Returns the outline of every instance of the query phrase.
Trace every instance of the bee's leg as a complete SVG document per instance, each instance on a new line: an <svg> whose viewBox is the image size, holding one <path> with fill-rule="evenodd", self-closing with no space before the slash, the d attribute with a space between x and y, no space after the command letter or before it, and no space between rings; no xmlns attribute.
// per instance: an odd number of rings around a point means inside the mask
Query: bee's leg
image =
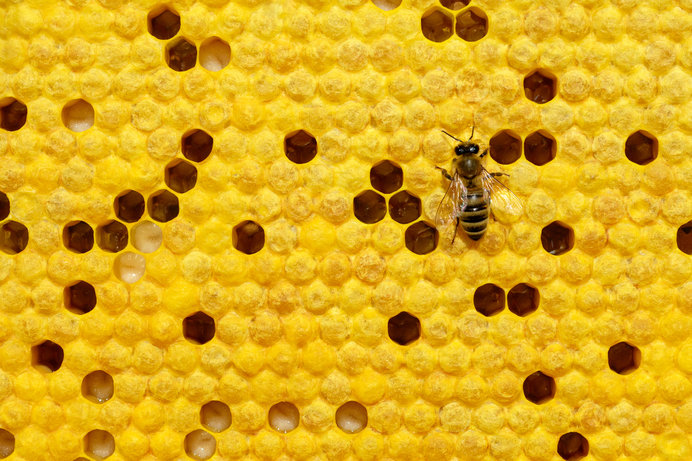
<svg viewBox="0 0 692 461"><path fill-rule="evenodd" d="M505 176L510 177L510 175L506 173L500 172L492 172L494 173L490 173L490 175L495 177L500 176Z"/></svg>
<svg viewBox="0 0 692 461"><path fill-rule="evenodd" d="M438 166L435 166L435 168L441 170L442 176L451 181L453 178L445 169Z"/></svg>
<svg viewBox="0 0 692 461"><path fill-rule="evenodd" d="M479 157L482 158L486 155L487 155L488 151L488 149L485 149L480 155Z"/></svg>

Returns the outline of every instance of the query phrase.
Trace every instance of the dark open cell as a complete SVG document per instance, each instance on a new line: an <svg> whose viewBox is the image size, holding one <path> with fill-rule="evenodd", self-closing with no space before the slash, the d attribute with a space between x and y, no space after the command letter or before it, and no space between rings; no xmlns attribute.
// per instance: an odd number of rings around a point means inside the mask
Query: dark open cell
<svg viewBox="0 0 692 461"><path fill-rule="evenodd" d="M210 37L203 41L200 46L199 55L200 64L206 69L210 71L219 71L229 64L231 56L231 48L227 42L218 37Z"/></svg>
<svg viewBox="0 0 692 461"><path fill-rule="evenodd" d="M27 108L25 104L14 98L5 98L0 101L0 128L9 131L14 131L18 130L25 125L27 118Z"/></svg>
<svg viewBox="0 0 692 461"><path fill-rule="evenodd" d="M314 159L317 153L317 142L314 136L303 130L300 130L287 134L284 139L284 150L285 154L290 161L299 164L304 164L309 162Z"/></svg>
<svg viewBox="0 0 692 461"><path fill-rule="evenodd" d="M299 425L300 419L300 414L298 408L293 403L287 402L279 402L271 407L268 413L268 421L270 426L277 431L283 433L287 433L295 429Z"/></svg>
<svg viewBox="0 0 692 461"><path fill-rule="evenodd" d="M609 348L608 355L609 368L619 374L629 374L639 367L641 360L641 351L635 346L630 345L626 342L619 342Z"/></svg>
<svg viewBox="0 0 692 461"><path fill-rule="evenodd" d="M195 162L201 162L209 156L213 147L213 139L209 134L202 130L198 129L193 129L184 134L181 140L181 146L183 155L188 159Z"/></svg>
<svg viewBox="0 0 692 461"><path fill-rule="evenodd" d="M148 30L151 35L161 40L167 40L175 36L180 29L181 24L179 15L174 11L167 7L158 7L151 11L148 16Z"/></svg>
<svg viewBox="0 0 692 461"><path fill-rule="evenodd" d="M421 334L421 325L418 318L406 312L402 312L389 319L388 324L388 335L394 342L400 345L407 345L418 339Z"/></svg>
<svg viewBox="0 0 692 461"><path fill-rule="evenodd" d="M503 289L492 283L487 283L477 288L473 297L474 306L477 311L485 316L491 316L497 314L503 310L505 306L505 293Z"/></svg>
<svg viewBox="0 0 692 461"><path fill-rule="evenodd" d="M566 460L577 460L586 456L589 451L589 444L586 438L576 432L570 432L561 436L558 442L557 451L562 458Z"/></svg>
<svg viewBox="0 0 692 461"><path fill-rule="evenodd" d="M116 216L121 220L130 223L138 221L143 215L145 208L145 202L143 196L138 192L132 190L128 190L119 194L114 201L114 207Z"/></svg>
<svg viewBox="0 0 692 461"><path fill-rule="evenodd" d="M155 220L161 222L167 222L178 216L179 212L179 203L176 195L167 190L161 190L153 193L148 200L147 207L150 217Z"/></svg>
<svg viewBox="0 0 692 461"><path fill-rule="evenodd" d="M192 42L182 37L170 42L166 46L166 61L170 68L176 71L181 72L191 69L195 66L197 58L197 49L193 42Z"/></svg>
<svg viewBox="0 0 692 461"><path fill-rule="evenodd" d="M540 104L546 103L554 98L556 94L556 78L547 71L539 69L528 74L524 79L524 88L525 96L530 100Z"/></svg>
<svg viewBox="0 0 692 461"><path fill-rule="evenodd" d="M115 450L115 443L114 438L108 431L97 429L86 434L83 440L85 453L91 457L100 460L107 458L113 454Z"/></svg>
<svg viewBox="0 0 692 461"><path fill-rule="evenodd" d="M198 429L187 434L184 440L184 448L187 455L191 458L200 461L204 461L210 459L214 454L216 450L216 439L206 431Z"/></svg>
<svg viewBox="0 0 692 461"><path fill-rule="evenodd" d="M73 132L82 132L92 127L94 123L95 113L92 105L88 102L82 99L74 99L65 104L61 112L61 118L64 125Z"/></svg>
<svg viewBox="0 0 692 461"><path fill-rule="evenodd" d="M420 217L421 213L421 200L416 196L404 190L395 194L389 198L389 213L393 220L403 224L407 224L414 221Z"/></svg>
<svg viewBox="0 0 692 461"><path fill-rule="evenodd" d="M76 253L85 253L91 250L94 244L94 232L90 225L83 221L73 221L66 225L63 230L63 242L65 247Z"/></svg>
<svg viewBox="0 0 692 461"><path fill-rule="evenodd" d="M556 390L556 386L555 381L552 377L545 374L540 371L538 371L525 378L523 385L523 391L526 399L536 404L541 404L550 400L554 397Z"/></svg>
<svg viewBox="0 0 692 461"><path fill-rule="evenodd" d="M62 347L48 339L40 344L32 347L32 365L40 370L52 372L56 371L61 367L64 357L64 353Z"/></svg>
<svg viewBox="0 0 692 461"><path fill-rule="evenodd" d="M469 4L470 0L440 0L440 4L444 7L453 10L460 10L462 9Z"/></svg>
<svg viewBox="0 0 692 461"><path fill-rule="evenodd" d="M524 154L526 159L530 162L538 166L544 165L554 159L556 155L557 144L554 137L544 130L540 130L530 134L525 138L524 145Z"/></svg>
<svg viewBox="0 0 692 461"><path fill-rule="evenodd" d="M100 248L106 251L113 252L118 252L126 248L128 241L128 231L126 226L118 221L114 220L109 220L104 224L97 227L96 236L97 243Z"/></svg>
<svg viewBox="0 0 692 461"><path fill-rule="evenodd" d="M7 221L2 226L0 234L0 249L6 253L11 254L16 254L22 252L28 244L29 236L28 229L21 223L14 221Z"/></svg>
<svg viewBox="0 0 692 461"><path fill-rule="evenodd" d="M69 286L64 289L64 299L65 307L72 312L81 315L89 312L94 309L97 299L94 287L90 284L84 281L80 281L70 286Z"/></svg>
<svg viewBox="0 0 692 461"><path fill-rule="evenodd" d="M510 164L518 160L521 156L522 147L520 137L510 130L502 130L491 138L489 142L489 154L498 164Z"/></svg>
<svg viewBox="0 0 692 461"><path fill-rule="evenodd" d="M367 410L361 403L354 401L348 401L338 408L335 414L335 421L338 427L343 431L350 434L357 433L363 430L367 426L368 418Z"/></svg>
<svg viewBox="0 0 692 461"><path fill-rule="evenodd" d="M368 224L376 223L384 218L387 210L385 198L374 191L370 190L366 190L356 196L353 201L353 208L355 217L362 222Z"/></svg>
<svg viewBox="0 0 692 461"><path fill-rule="evenodd" d="M383 193L391 193L401 188L403 181L403 171L399 165L388 160L385 160L372 167L370 171L370 180L373 187L377 190Z"/></svg>
<svg viewBox="0 0 692 461"><path fill-rule="evenodd" d="M421 255L429 253L433 251L437 247L439 236L438 232L435 227L431 226L422 220L409 226L405 232L405 245L413 253Z"/></svg>
<svg viewBox="0 0 692 461"><path fill-rule="evenodd" d="M228 406L223 402L214 400L203 405L200 411L200 422L204 427L213 432L221 432L230 427L232 420L231 412Z"/></svg>
<svg viewBox="0 0 692 461"><path fill-rule="evenodd" d="M456 18L456 34L465 41L472 42L479 40L487 34L488 30L488 21L487 16L480 8L472 7L458 14Z"/></svg>
<svg viewBox="0 0 692 461"><path fill-rule="evenodd" d="M13 434L8 431L4 429L0 429L0 459L6 458L14 452L15 446L15 438Z"/></svg>
<svg viewBox="0 0 692 461"><path fill-rule="evenodd" d="M555 221L542 229L541 236L541 242L544 249L549 253L555 255L561 255L571 250L574 245L574 232L572 228L566 224L559 221Z"/></svg>
<svg viewBox="0 0 692 461"><path fill-rule="evenodd" d="M627 158L634 163L641 165L645 165L653 161L658 156L658 141L656 137L645 131L640 130L628 136L625 146L625 153Z"/></svg>
<svg viewBox="0 0 692 461"><path fill-rule="evenodd" d="M99 404L104 403L111 399L114 393L114 380L109 374L101 370L97 370L85 376L82 382L81 390L84 397L93 402Z"/></svg>
<svg viewBox="0 0 692 461"><path fill-rule="evenodd" d="M177 159L170 162L165 169L165 182L169 188L178 193L184 193L192 189L196 185L197 175L197 170L195 166L185 160Z"/></svg>
<svg viewBox="0 0 692 461"><path fill-rule="evenodd" d="M428 39L435 42L442 42L450 38L454 34L453 25L453 16L445 10L435 7L424 13L421 19L421 29L424 36Z"/></svg>
<svg viewBox="0 0 692 461"><path fill-rule="evenodd" d="M507 294L507 299L508 309L515 314L522 317L527 315L537 310L540 298L539 291L534 287L524 283L520 283L513 287Z"/></svg>
<svg viewBox="0 0 692 461"><path fill-rule="evenodd" d="M676 239L678 248L683 252L687 254L692 254L692 221L688 221L688 222L680 226L677 232L677 237Z"/></svg>
<svg viewBox="0 0 692 461"><path fill-rule="evenodd" d="M192 342L199 344L205 344L213 338L215 333L215 323L213 318L201 311L187 317L183 321L183 331L184 337Z"/></svg>
<svg viewBox="0 0 692 461"><path fill-rule="evenodd" d="M233 228L232 237L233 247L246 254L252 254L256 253L262 249L265 243L265 234L263 229L260 225L253 221L248 220L240 223Z"/></svg>
<svg viewBox="0 0 692 461"><path fill-rule="evenodd" d="M9 199L5 193L1 192L0 193L0 220L3 220L9 216L10 208L10 203Z"/></svg>

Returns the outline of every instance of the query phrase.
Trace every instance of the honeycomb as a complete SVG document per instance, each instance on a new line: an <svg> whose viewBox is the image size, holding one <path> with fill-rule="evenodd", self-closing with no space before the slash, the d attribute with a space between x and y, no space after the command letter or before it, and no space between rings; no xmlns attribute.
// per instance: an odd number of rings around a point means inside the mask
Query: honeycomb
<svg viewBox="0 0 692 461"><path fill-rule="evenodd" d="M145 0L20 0L0 3L0 456L17 460L249 459L254 460L545 460L692 460L692 339L692 199L692 78L692 3L688 0L580 0L576 2L508 0ZM464 139L473 131L482 149L488 147L487 167L523 200L523 214L515 217L497 210L479 242L435 224L435 212L448 184L435 167L449 168L454 146L442 129Z"/></svg>

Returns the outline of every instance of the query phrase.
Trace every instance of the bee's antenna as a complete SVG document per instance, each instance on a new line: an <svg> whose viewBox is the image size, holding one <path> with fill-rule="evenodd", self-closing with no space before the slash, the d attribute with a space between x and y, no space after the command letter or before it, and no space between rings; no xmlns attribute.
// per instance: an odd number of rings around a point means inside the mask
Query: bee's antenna
<svg viewBox="0 0 692 461"><path fill-rule="evenodd" d="M469 142L473 137L475 129L475 125L476 124L472 125L472 129L471 136L470 135Z"/></svg>
<svg viewBox="0 0 692 461"><path fill-rule="evenodd" d="M459 142L463 143L463 141L455 137L444 130L441 130L443 133L454 139Z"/></svg>

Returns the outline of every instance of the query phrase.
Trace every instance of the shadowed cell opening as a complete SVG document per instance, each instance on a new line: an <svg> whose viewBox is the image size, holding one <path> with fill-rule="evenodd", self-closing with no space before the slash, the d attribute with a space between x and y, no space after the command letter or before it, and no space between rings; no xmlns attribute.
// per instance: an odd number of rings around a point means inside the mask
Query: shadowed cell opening
<svg viewBox="0 0 692 461"><path fill-rule="evenodd" d="M93 310L96 305L97 299L94 287L88 283L83 281L79 281L65 288L63 293L65 306L69 311L79 315L83 315Z"/></svg>
<svg viewBox="0 0 692 461"><path fill-rule="evenodd" d="M10 203L9 199L5 193L1 192L0 193L0 220L3 220L9 216L10 210Z"/></svg>
<svg viewBox="0 0 692 461"><path fill-rule="evenodd" d="M423 221L419 221L407 228L404 235L405 243L406 247L413 253L421 255L430 253L437 247L439 236L438 232L436 228Z"/></svg>
<svg viewBox="0 0 692 461"><path fill-rule="evenodd" d="M462 39L468 42L478 41L486 35L488 31L488 21L487 16L480 8L472 7L458 14L456 18L456 23L455 30L457 35Z"/></svg>
<svg viewBox="0 0 692 461"><path fill-rule="evenodd" d="M535 404L543 404L550 400L554 397L556 390L556 386L554 378L545 374L540 371L538 371L525 378L523 385L523 391L526 399Z"/></svg>
<svg viewBox="0 0 692 461"><path fill-rule="evenodd" d="M589 449L589 444L586 438L576 432L569 432L561 436L558 442L557 451L562 458L566 460L577 460L587 456Z"/></svg>
<svg viewBox="0 0 692 461"><path fill-rule="evenodd" d="M63 124L72 131L77 132L82 132L94 125L94 110L91 104L82 99L77 99L68 102L63 108L61 113Z"/></svg>
<svg viewBox="0 0 692 461"><path fill-rule="evenodd" d="M541 236L541 242L544 250L553 255L561 255L571 250L574 246L574 232L572 228L563 222L555 221L542 229Z"/></svg>
<svg viewBox="0 0 692 461"><path fill-rule="evenodd" d="M209 156L212 151L213 145L213 138L206 132L200 129L194 129L187 132L182 136L181 143L182 152L185 158L194 162L202 162Z"/></svg>
<svg viewBox="0 0 692 461"><path fill-rule="evenodd" d="M521 156L522 146L520 137L510 130L502 130L491 138L489 142L489 153L492 159L501 164L510 164L516 162Z"/></svg>
<svg viewBox="0 0 692 461"><path fill-rule="evenodd" d="M167 222L177 217L179 213L179 203L176 195L167 190L162 190L152 193L148 200L147 207L150 217L156 221L163 222Z"/></svg>
<svg viewBox="0 0 692 461"><path fill-rule="evenodd" d="M460 10L467 6L470 2L470 0L440 0L440 4L444 7L455 11Z"/></svg>
<svg viewBox="0 0 692 461"><path fill-rule="evenodd" d="M317 153L317 142L314 136L303 130L297 130L286 135L284 139L284 151L287 158L291 161L297 164L304 164L309 162L314 159Z"/></svg>
<svg viewBox="0 0 692 461"><path fill-rule="evenodd" d="M97 370L92 372L85 376L82 382L81 389L82 395L89 400L95 403L101 404L106 402L112 398L114 393L114 380L109 374L101 370Z"/></svg>
<svg viewBox="0 0 692 461"><path fill-rule="evenodd" d="M401 188L403 181L403 171L400 166L395 163L388 160L385 160L372 167L370 171L370 180L374 189L385 194L392 193Z"/></svg>
<svg viewBox="0 0 692 461"><path fill-rule="evenodd" d="M646 131L640 130L628 136L625 145L625 153L627 158L634 163L641 165L645 165L657 158L658 152L658 141L656 137Z"/></svg>
<svg viewBox="0 0 692 461"><path fill-rule="evenodd" d="M271 407L268 414L269 425L275 430L282 433L287 433L293 430L298 426L300 419L299 411L295 405L289 402L279 402Z"/></svg>
<svg viewBox="0 0 692 461"><path fill-rule="evenodd" d="M423 13L421 20L421 29L424 36L429 40L436 42L442 42L450 38L454 34L453 23L453 16L446 11L436 7L434 7Z"/></svg>
<svg viewBox="0 0 692 461"><path fill-rule="evenodd" d="M608 362L610 369L619 374L629 374L639 367L641 360L641 351L635 346L630 345L626 342L620 342L610 347L608 353Z"/></svg>
<svg viewBox="0 0 692 461"><path fill-rule="evenodd" d="M224 68L230 63L231 53L231 48L227 42L218 37L210 37L201 43L199 53L199 60L202 67L210 71L218 71Z"/></svg>
<svg viewBox="0 0 692 461"><path fill-rule="evenodd" d="M118 252L126 248L128 243L128 230L126 226L118 221L114 220L110 220L104 224L97 227L96 236L96 240L99 247L105 251L114 252Z"/></svg>
<svg viewBox="0 0 692 461"><path fill-rule="evenodd" d="M119 194L114 201L114 208L116 216L121 220L128 223L132 223L138 221L143 215L145 208L145 202L143 196L138 192L131 190L127 190Z"/></svg>
<svg viewBox="0 0 692 461"><path fill-rule="evenodd" d="M537 310L540 298L539 291L534 287L524 283L520 283L513 287L507 294L507 303L509 311L521 317L523 317Z"/></svg>
<svg viewBox="0 0 692 461"><path fill-rule="evenodd" d="M357 433L363 430L367 425L368 417L366 408L361 404L355 401L349 401L340 406L337 410L335 416L336 425L343 431L350 434Z"/></svg>
<svg viewBox="0 0 692 461"><path fill-rule="evenodd" d="M183 319L183 334L185 338L194 343L199 344L205 344L213 338L215 334L215 323L213 318L200 311Z"/></svg>
<svg viewBox="0 0 692 461"><path fill-rule="evenodd" d="M115 449L115 439L108 431L96 429L86 434L83 440L85 453L91 457L100 460L106 459L114 453Z"/></svg>
<svg viewBox="0 0 692 461"><path fill-rule="evenodd" d="M366 190L357 195L353 201L353 209L355 217L360 221L367 224L372 224L381 220L385 217L387 209L385 198L374 191L370 190Z"/></svg>
<svg viewBox="0 0 692 461"><path fill-rule="evenodd" d="M0 249L7 254L16 254L22 252L28 244L29 239L29 235L27 227L20 223L15 221L6 221L0 230Z"/></svg>
<svg viewBox="0 0 692 461"><path fill-rule="evenodd" d="M9 456L14 452L15 446L15 439L14 435L10 432L4 429L0 429L0 460Z"/></svg>
<svg viewBox="0 0 692 461"><path fill-rule="evenodd" d="M491 283L487 283L477 288L474 294L473 301L475 309L484 316L491 316L497 314L503 310L505 306L505 293L503 289L496 285Z"/></svg>
<svg viewBox="0 0 692 461"><path fill-rule="evenodd" d="M179 159L175 159L168 164L165 170L165 175L164 177L166 185L172 190L179 193L184 193L192 189L196 185L197 177L197 170L195 166L185 160Z"/></svg>
<svg viewBox="0 0 692 461"><path fill-rule="evenodd" d="M214 400L203 405L200 411L200 421L205 428L216 433L221 432L229 428L232 422L232 416L228 405L222 402Z"/></svg>
<svg viewBox="0 0 692 461"><path fill-rule="evenodd" d="M32 365L41 371L52 372L56 371L61 367L64 357L64 353L62 347L48 339L40 344L32 347Z"/></svg>
<svg viewBox="0 0 692 461"><path fill-rule="evenodd" d="M205 460L209 459L214 455L216 448L216 441L214 437L204 430L198 429L186 435L184 442L185 453L191 458L197 460Z"/></svg>
<svg viewBox="0 0 692 461"><path fill-rule="evenodd" d="M265 243L265 233L263 229L260 225L253 221L248 220L242 222L233 228L232 237L232 241L234 248L246 254L252 254L256 253L262 249Z"/></svg>
<svg viewBox="0 0 692 461"><path fill-rule="evenodd" d="M676 241L678 248L683 252L689 255L692 254L692 221L688 221L688 222L680 226L677 232Z"/></svg>
<svg viewBox="0 0 692 461"><path fill-rule="evenodd" d="M405 190L395 194L389 198L389 213L393 220L402 224L407 224L414 221L420 217L421 213L421 199Z"/></svg>
<svg viewBox="0 0 692 461"><path fill-rule="evenodd" d="M94 244L94 232L90 225L83 221L73 221L66 225L63 230L63 242L65 247L76 253L85 253L91 250Z"/></svg>
<svg viewBox="0 0 692 461"><path fill-rule="evenodd" d="M165 55L168 66L175 71L183 72L193 68L195 66L197 58L197 49L193 42L183 37L177 39L170 42L166 45L166 51Z"/></svg>
<svg viewBox="0 0 692 461"><path fill-rule="evenodd" d="M152 9L148 16L148 32L153 36L161 40L167 40L173 38L179 31L181 26L180 17L178 13L166 6L159 6L159 7Z"/></svg>
<svg viewBox="0 0 692 461"><path fill-rule="evenodd" d="M407 345L417 340L421 334L421 325L418 318L406 312L402 312L390 318L388 322L388 334L391 340L400 345Z"/></svg>
<svg viewBox="0 0 692 461"><path fill-rule="evenodd" d="M25 104L14 98L8 97L0 100L0 128L9 131L16 131L23 127L26 123L28 110Z"/></svg>
<svg viewBox="0 0 692 461"><path fill-rule="evenodd" d="M546 70L538 69L528 74L524 79L523 85L526 98L537 103L542 104L551 100L555 97L557 84L556 81L556 77Z"/></svg>
<svg viewBox="0 0 692 461"><path fill-rule="evenodd" d="M372 3L376 6L382 10L386 11L390 11L398 7L402 2L402 0L372 0Z"/></svg>
<svg viewBox="0 0 692 461"><path fill-rule="evenodd" d="M557 145L554 137L544 130L540 130L529 135L525 138L524 145L524 155L527 160L535 165L540 166L548 163L554 159L556 155Z"/></svg>

